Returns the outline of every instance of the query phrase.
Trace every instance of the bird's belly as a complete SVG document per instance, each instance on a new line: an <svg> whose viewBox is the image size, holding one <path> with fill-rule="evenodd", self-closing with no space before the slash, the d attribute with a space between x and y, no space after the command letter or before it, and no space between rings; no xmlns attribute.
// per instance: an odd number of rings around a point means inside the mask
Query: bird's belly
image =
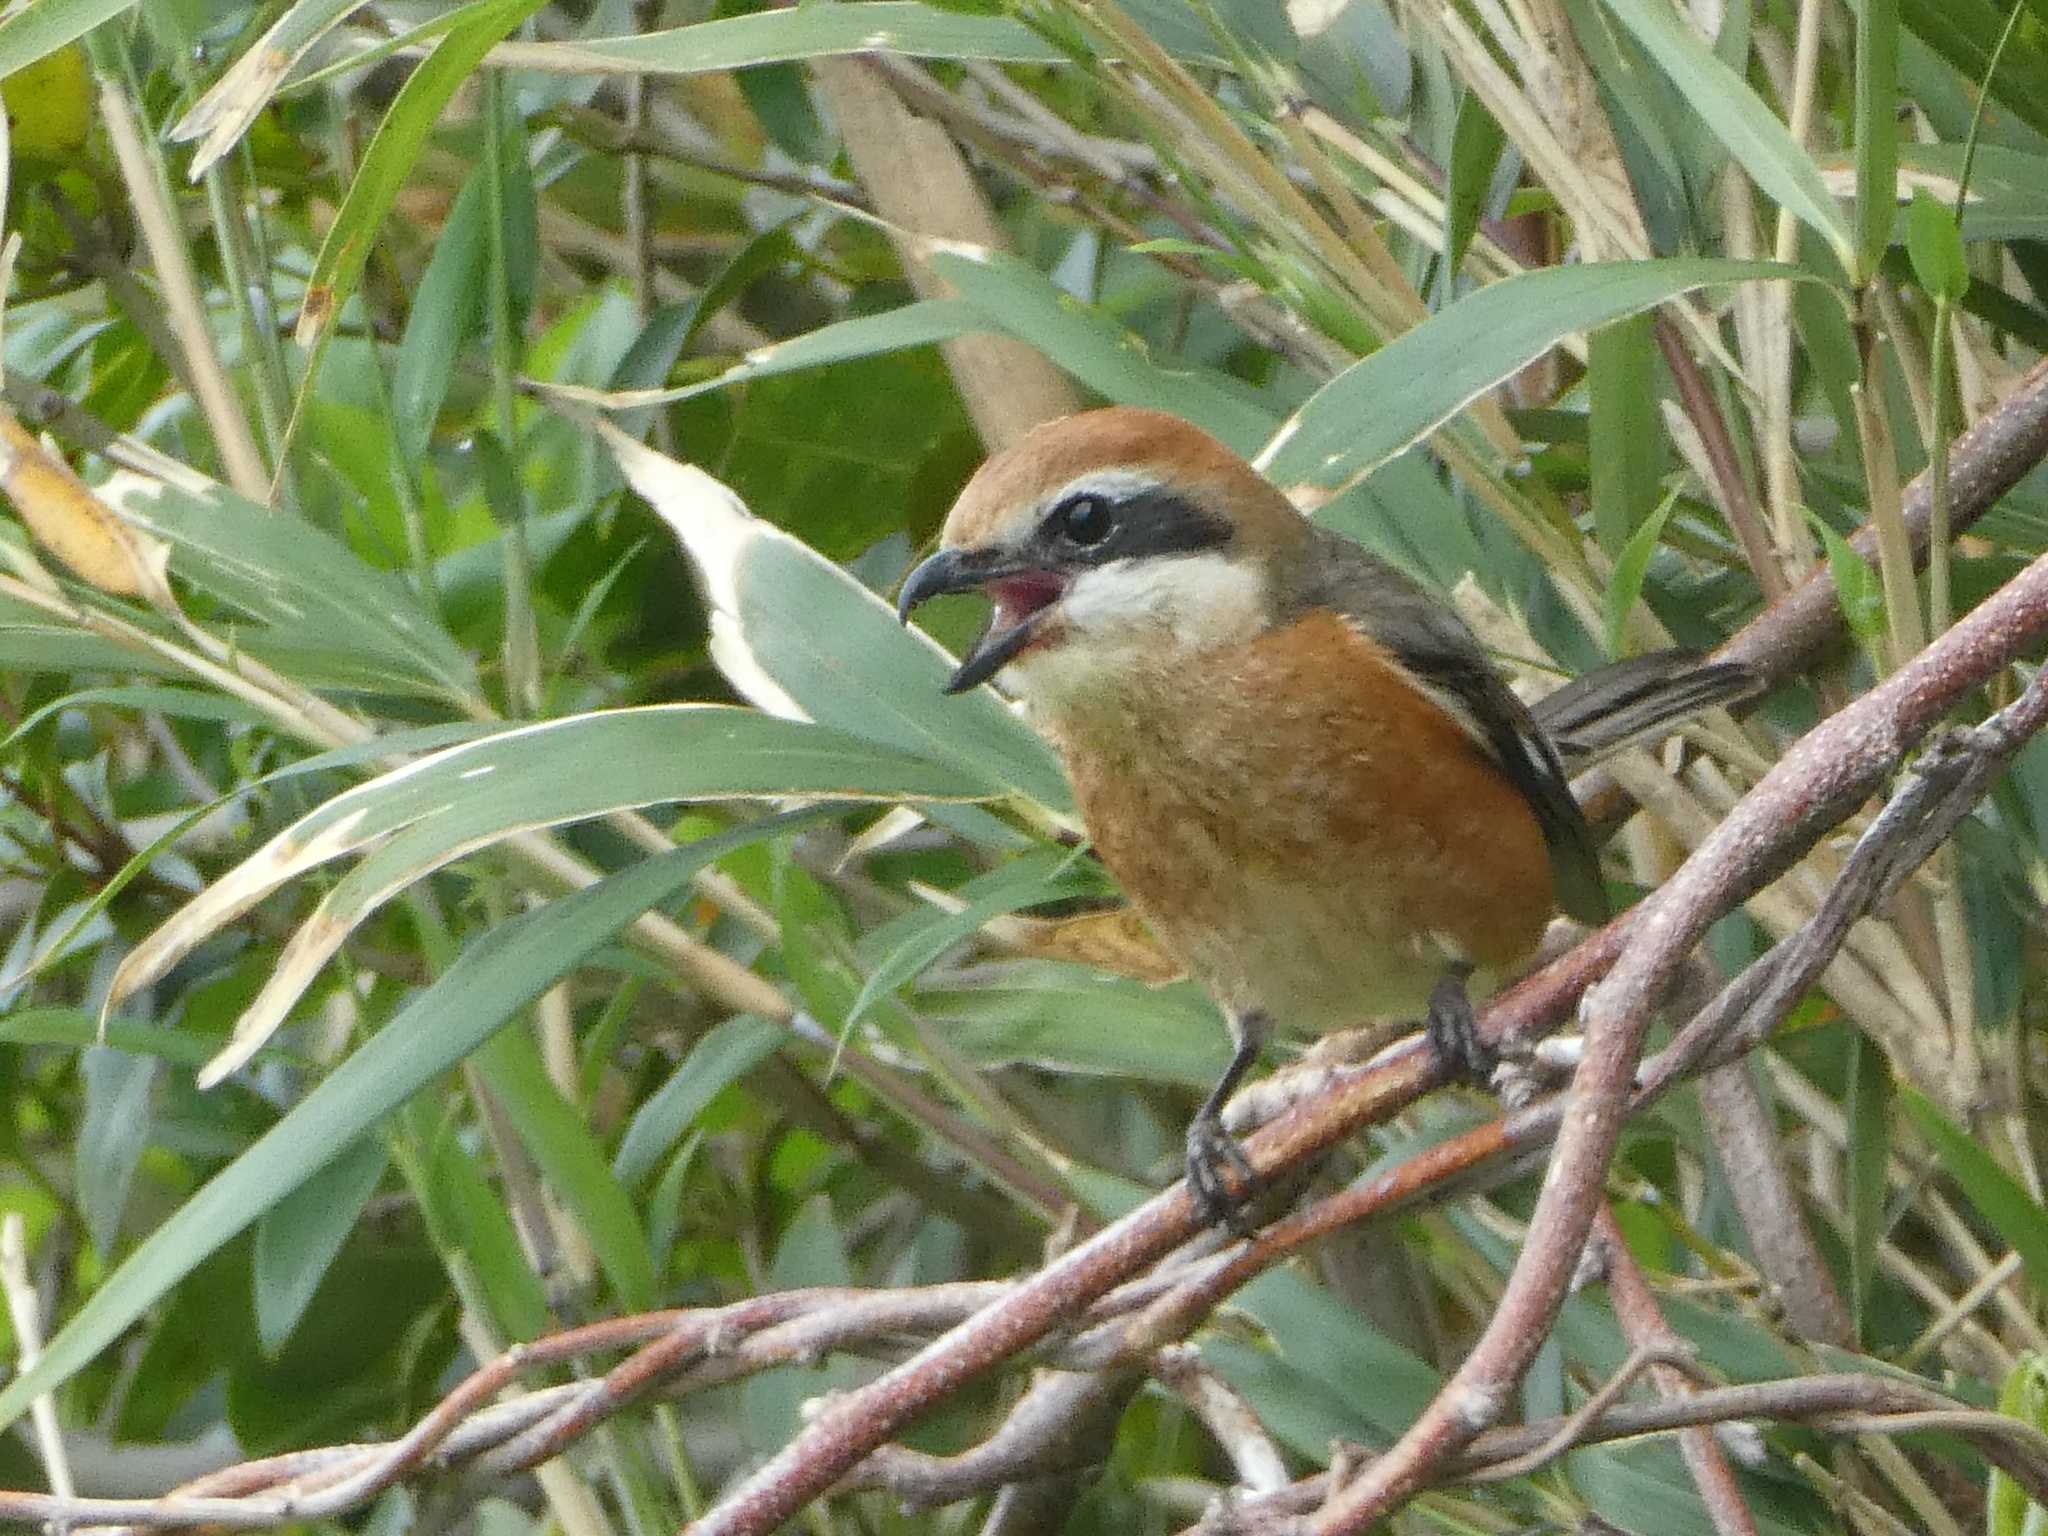
<svg viewBox="0 0 2048 1536"><path fill-rule="evenodd" d="M1415 928L1412 914L1390 900L1385 881L1370 879L1290 878L1220 860L1216 876L1223 899L1206 903L1200 914L1159 902L1141 902L1162 939L1227 1009L1259 1008L1286 1034L1316 1034L1392 1017L1420 1017L1432 988L1451 964L1468 959L1451 937ZM1491 978L1481 975L1475 984L1484 989Z"/></svg>
<svg viewBox="0 0 2048 1536"><path fill-rule="evenodd" d="M1329 664L1190 668L1156 697L1131 700L1112 725L1059 740L1095 848L1164 945L1227 1011L1261 1010L1285 1032L1313 1033L1421 1012L1432 988L1453 964L1471 967L1475 990L1492 986L1532 952L1554 907L1547 851L1532 811L1519 793L1441 711L1404 686L1367 693L1357 667Z"/></svg>

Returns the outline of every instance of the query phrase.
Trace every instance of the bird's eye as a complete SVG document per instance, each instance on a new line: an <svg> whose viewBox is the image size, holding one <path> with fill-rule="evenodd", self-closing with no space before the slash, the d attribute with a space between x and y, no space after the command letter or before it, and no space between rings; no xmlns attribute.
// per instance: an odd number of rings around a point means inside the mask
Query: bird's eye
<svg viewBox="0 0 2048 1536"><path fill-rule="evenodd" d="M1077 546L1092 546L1102 543L1112 531L1113 515L1111 506L1107 499L1097 494L1083 493L1068 498L1056 508L1050 520L1051 531L1059 537Z"/></svg>

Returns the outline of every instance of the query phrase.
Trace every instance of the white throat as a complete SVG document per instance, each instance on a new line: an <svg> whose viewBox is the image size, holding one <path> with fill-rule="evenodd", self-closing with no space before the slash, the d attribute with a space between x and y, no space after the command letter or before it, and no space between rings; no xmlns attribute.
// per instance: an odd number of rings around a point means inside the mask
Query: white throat
<svg viewBox="0 0 2048 1536"><path fill-rule="evenodd" d="M1008 682L1035 712L1054 719L1074 709L1115 698L1123 684L1173 669L1180 660L1250 640L1267 625L1267 600L1262 574L1249 564L1212 551L1120 561L1082 572L1046 617L1059 632L1043 646L1026 652L1008 667Z"/></svg>

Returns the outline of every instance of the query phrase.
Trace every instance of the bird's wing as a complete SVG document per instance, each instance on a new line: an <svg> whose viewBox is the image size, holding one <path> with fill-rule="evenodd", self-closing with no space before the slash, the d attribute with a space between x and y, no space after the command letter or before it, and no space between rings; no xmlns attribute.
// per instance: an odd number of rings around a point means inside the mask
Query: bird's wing
<svg viewBox="0 0 2048 1536"><path fill-rule="evenodd" d="M1581 921L1600 923L1611 914L1594 841L1553 744L1518 697L1505 684L1475 637L1448 607L1404 574L1344 536L1318 529L1308 552L1312 565L1301 585L1310 606L1332 608L1381 644L1497 765L1534 811L1550 853L1555 890L1561 909Z"/></svg>
<svg viewBox="0 0 2048 1536"><path fill-rule="evenodd" d="M1671 732L1681 722L1716 705L1727 704L1762 691L1762 680L1747 664L1709 660L1686 648L1668 648L1597 668L1563 685L1532 705L1532 715L1570 770L1577 771L1625 746Z"/></svg>

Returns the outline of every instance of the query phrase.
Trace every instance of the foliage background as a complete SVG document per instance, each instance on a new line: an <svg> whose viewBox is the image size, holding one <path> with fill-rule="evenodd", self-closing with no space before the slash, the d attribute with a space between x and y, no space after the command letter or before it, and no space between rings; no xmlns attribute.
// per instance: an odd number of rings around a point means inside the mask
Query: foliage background
<svg viewBox="0 0 2048 1536"><path fill-rule="evenodd" d="M122 521L15 478L1 601L0 1208L19 1215L79 1485L148 1492L231 1458L400 1431L474 1358L579 1320L825 1283L885 1286L1018 1274L1039 1258L1067 1206L1110 1217L1175 1172L1184 1117L1225 1051L1200 995L1103 973L1074 940L997 919L1093 911L1114 893L1060 838L1064 793L1041 748L990 700L941 701L937 654L892 629L882 604L982 452L1047 412L1107 398L1176 408L1250 453L1292 422L1269 470L1327 520L1464 599L1524 672L1569 671L1673 637L1707 646L1818 565L1842 587L1853 641L1678 778L1662 821L1623 840L1616 881L1651 884L1785 741L2048 547L2048 482L2033 476L1922 582L1841 542L1896 513L1900 483L2009 387L2048 339L2048 13L1956 4L1428 4L841 5L122 5L38 0L0 20L11 157L5 404L97 484ZM1713 1371L1755 1381L1850 1357L1905 1365L1987 1405L2044 1345L2038 1279L2005 1250L2045 1252L2035 1119L2048 761L2039 745L1896 908L1868 926L1754 1074L1846 1324L1825 1342L1790 1322L1725 1172L1727 1124L1683 1093L1631 1129L1610 1185L1628 1238ZM1246 1291L1201 1341L1300 1469L1400 1432L1491 1305L1534 1191L1528 1180L1341 1236ZM801 1401L872 1368L838 1358L628 1415L578 1448L573 1470L458 1502L394 1492L371 1519L632 1533L670 1528L795 1431ZM1743 1479L1761 1530L2007 1527L1954 1442L1897 1451L1785 1430ZM1420 1502L1402 1529L1500 1531L1599 1514L1628 1529L1709 1530L1672 1451L1589 1449L1536 1476ZM1157 1384L1137 1398L1065 1523L1074 1532L1178 1529L1230 1475L1185 1403ZM1534 1416L1580 1401L1625 1352L1599 1290L1575 1298L1521 1405ZM1828 850L1714 937L1730 968L1810 909L1833 870ZM685 479L655 514L588 423L591 410L737 492ZM1477 1121L1481 1104L1435 1100L1324 1171L1334 1183ZM909 1516L868 1495L815 1514L819 1529L965 1529L978 1509ZM1014 1381L967 1393L915 1437L935 1450L984 1434ZM210 1093L194 1077L254 1005L286 1027ZM922 134L889 118L899 101L946 129L972 175L951 186ZM243 862L306 815L344 841L266 865ZM28 1436L0 1440L0 1485L41 1485ZM144 942L200 891L215 905L171 948ZM1801 282L1742 281L1708 257L1796 264ZM669 701L744 702L770 712L605 714ZM474 752L394 780L400 762L476 737ZM956 648L977 618L963 602L931 618ZM249 79L268 45L301 56L283 77ZM826 813L776 813L780 795L836 793Z"/></svg>

